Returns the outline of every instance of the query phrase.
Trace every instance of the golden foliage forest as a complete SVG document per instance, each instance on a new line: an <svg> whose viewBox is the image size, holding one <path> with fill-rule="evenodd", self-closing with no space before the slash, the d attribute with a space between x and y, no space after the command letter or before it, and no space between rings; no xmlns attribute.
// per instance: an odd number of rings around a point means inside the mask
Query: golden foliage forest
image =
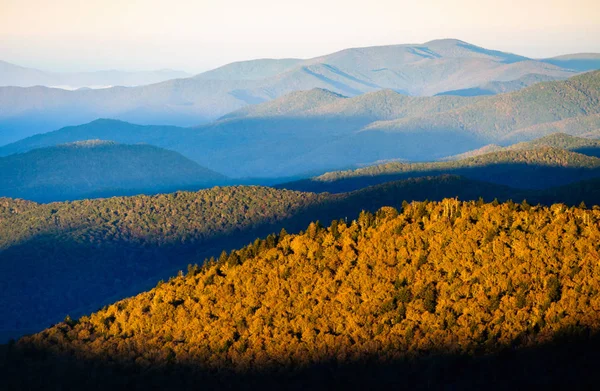
<svg viewBox="0 0 600 391"><path fill-rule="evenodd" d="M242 378L246 386L268 384L242 376L262 374L270 381L283 378L287 387L311 379L310 369L321 368L315 379L329 379L318 384L323 387L349 382L346 386L403 385L413 388L446 387L477 388L492 378L505 385L513 375L534 385L569 383L585 386L591 378L580 378L576 368L557 367L540 375L530 367L547 355L545 350L535 357L536 348L551 346L567 351L593 345L600 322L600 208L578 208L557 204L547 207L510 203L461 202L453 198L437 202L405 203L400 212L387 206L372 214L364 211L356 221L335 220L328 228L313 222L297 236L282 232L206 262L204 266L190 265L188 270L148 291L76 320L70 319L9 346L4 353L7 365L24 382L34 382L46 373L70 375L62 364L74 362L93 386L108 384L140 389L156 384L154 373L170 374L168 385L203 387L185 382L197 374L205 386L235 385ZM504 374L498 363L517 366L515 372ZM574 341L570 348L559 347L557 340ZM345 377L336 378L337 369L346 368ZM359 383L351 383L355 373L362 373ZM122 373L129 374L121 384L116 380ZM26 358L28 366L18 366Z"/></svg>

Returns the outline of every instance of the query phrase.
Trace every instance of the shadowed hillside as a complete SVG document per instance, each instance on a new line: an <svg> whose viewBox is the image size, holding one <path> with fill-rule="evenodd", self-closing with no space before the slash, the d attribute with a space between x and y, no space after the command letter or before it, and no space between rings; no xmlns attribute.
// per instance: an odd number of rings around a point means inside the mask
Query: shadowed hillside
<svg viewBox="0 0 600 391"><path fill-rule="evenodd" d="M102 305L152 287L158 280L169 276L204 257L217 256L222 250L244 245L258 237L285 229L292 233L304 229L309 222L319 220L324 222L345 218L354 219L362 209L374 211L383 206L401 207L403 200L440 200L447 197L457 197L467 200L511 200L548 204L559 201L578 206L583 201L589 205L600 204L600 181L594 180L542 191L525 191L454 176L442 176L410 179L388 183L346 194L319 194L295 192L259 187L236 187L216 188L195 193L182 192L167 195L126 197L47 204L42 205L20 200L3 199L0 205L0 283L4 288L0 309L0 337L7 338L38 330L61 319L67 314L78 316L96 309Z"/></svg>
<svg viewBox="0 0 600 391"><path fill-rule="evenodd" d="M127 144L145 143L172 150L172 146L185 142L193 132L187 129L173 126L144 126L111 119L98 119L86 124L66 127L47 133L35 135L13 143L0 147L0 156L7 156L13 154L26 152L37 148L50 147L62 144L95 139L110 140L120 143Z"/></svg>
<svg viewBox="0 0 600 391"><path fill-rule="evenodd" d="M552 187L600 176L600 159L598 158L551 147L539 147L532 149L499 151L455 161L426 163L410 163L394 162L370 166L354 170L331 172L309 179L277 185L281 188L305 191L340 193L399 179L445 174L461 175L473 179L526 189Z"/></svg>
<svg viewBox="0 0 600 391"><path fill-rule="evenodd" d="M132 192L150 192L171 191L187 187L206 187L225 181L225 177L213 171L204 168L175 152L148 145L124 145L107 141L89 140L52 147L48 147L0 158L0 170L2 174L0 181L0 196L22 198L45 202L57 200L84 198L99 192L108 192L114 195Z"/></svg>

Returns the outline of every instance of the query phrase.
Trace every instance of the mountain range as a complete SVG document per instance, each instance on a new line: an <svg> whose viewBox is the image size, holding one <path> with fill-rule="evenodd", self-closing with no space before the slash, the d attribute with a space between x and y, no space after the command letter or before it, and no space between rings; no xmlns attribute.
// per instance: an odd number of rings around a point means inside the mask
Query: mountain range
<svg viewBox="0 0 600 391"><path fill-rule="evenodd" d="M294 92L273 100L236 110L209 124L188 128L169 126L141 126L113 120L101 120L30 137L0 148L0 156L63 143L93 139L113 140L122 143L146 143L176 151L203 166L231 177L313 176L327 171L351 168L387 160L429 161L467 152L492 143L504 146L557 132L592 137L600 127L600 71L593 71L562 81L542 82L518 91L498 95L469 97L456 96L412 97L387 89L350 97L321 88Z"/></svg>
<svg viewBox="0 0 600 391"><path fill-rule="evenodd" d="M194 76L168 72L130 73L51 74L0 62L0 83L19 84L0 87L0 377L4 389L283 389L596 389L600 354L600 263L600 54L577 54L537 60L450 39L417 44L354 48L311 59L265 59L237 62ZM120 79L144 85L70 90L71 84Z"/></svg>
<svg viewBox="0 0 600 391"><path fill-rule="evenodd" d="M30 135L106 117L145 124L190 126L210 122L228 113L251 104L265 102L295 91L323 88L348 97L385 89L390 89L404 94L428 96L451 91L479 88L486 94L490 93L488 82L514 82L512 87L495 87L498 91L518 88L539 80L564 79L574 75L583 68L595 68L595 62L590 62L576 70L508 53L485 49L459 40L448 39L432 41L422 44L398 45L349 49L308 60L258 60L231 64L193 77L173 80L131 88L118 87L88 91L67 91L37 87L26 88L0 87L0 143L8 143Z"/></svg>

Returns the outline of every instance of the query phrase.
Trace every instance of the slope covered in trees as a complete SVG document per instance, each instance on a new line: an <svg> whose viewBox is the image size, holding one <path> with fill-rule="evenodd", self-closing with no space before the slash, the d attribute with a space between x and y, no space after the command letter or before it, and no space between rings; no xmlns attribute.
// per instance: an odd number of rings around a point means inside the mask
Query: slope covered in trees
<svg viewBox="0 0 600 391"><path fill-rule="evenodd" d="M0 310L0 341L40 329L63 318L67 314L75 315L91 311L103 304L149 288L158 280L173 274L200 256L218 255L221 250L242 245L256 238L286 228L290 233L302 229L312 220L329 221L343 217L355 218L362 209L373 211L384 205L400 206L403 199L441 199L448 196L459 196L465 199L508 199L512 189L452 177L442 177L402 181L343 195L331 195L294 192L261 187L237 187L215 188L194 193L183 192L167 195L124 197L49 204L38 204L21 200L3 199L0 205L0 283L3 287Z"/></svg>
<svg viewBox="0 0 600 391"><path fill-rule="evenodd" d="M527 189L546 188L600 176L600 159L595 157L546 146L530 149L504 150L454 161L423 163L414 163L392 162L370 166L353 170L331 172L313 178L277 185L281 188L304 191L340 193L350 191L385 182L406 178L445 174L461 175L473 179Z"/></svg>
<svg viewBox="0 0 600 391"><path fill-rule="evenodd" d="M476 150L470 151L443 159L444 160L458 160L476 156L484 155L488 153L501 151L534 149L540 147L550 147L563 149L579 153L590 156L600 157L600 140L573 136L563 133L555 133L530 141L522 142L504 147L493 144L487 145Z"/></svg>
<svg viewBox="0 0 600 391"><path fill-rule="evenodd" d="M538 124L513 131L500 139L504 143L513 143L521 141L526 141L559 132L578 136L596 138L600 137L598 133L600 129L600 114L591 114L589 115L579 116L557 121Z"/></svg>
<svg viewBox="0 0 600 391"><path fill-rule="evenodd" d="M482 389L487 388L567 388L590 388L597 380L593 369L599 361L597 332L600 328L599 270L600 210L557 205L536 208L527 204L445 201L404 204L401 212L387 206L374 214L363 213L354 221L336 221L326 228L313 222L300 235L277 234L209 262L203 267L189 266L188 272L137 296L114 303L93 314L76 319L69 319L34 336L26 337L4 350L4 368L14 376L5 378L12 387L72 385L89 388L123 387L128 389L217 387L285 387L289 388L382 387Z"/></svg>
<svg viewBox="0 0 600 391"><path fill-rule="evenodd" d="M561 79L559 78L541 74L529 74L515 80L505 81L491 81L478 86L465 89L446 91L435 95L438 96L445 95L462 96L471 96L494 95L501 93L513 92L538 83L540 82L557 80Z"/></svg>
<svg viewBox="0 0 600 391"><path fill-rule="evenodd" d="M42 328L71 312L79 314L93 310L113 297L117 299L149 288L158 280L174 273L198 254L218 255L220 249L241 245L263 234L267 234L282 226L270 226L293 216L322 197L310 194L251 187L230 187L165 195L125 197L44 204L1 198L0 223L0 271L2 290L0 310L0 329L8 335L19 336L25 331Z"/></svg>
<svg viewBox="0 0 600 391"><path fill-rule="evenodd" d="M25 153L0 158L0 196L24 198L43 202L91 197L98 193L107 193L111 195L151 192L155 193L197 187L206 187L225 181L225 176L205 168L175 152L148 145L124 145L109 141L89 140L80 142L33 150Z"/></svg>
<svg viewBox="0 0 600 391"><path fill-rule="evenodd" d="M366 131L407 132L435 131L468 134L484 140L494 141L514 131L536 125L600 113L600 71L593 71L562 81L540 83L516 92L479 99L471 105L449 112L433 115L374 123L368 127Z"/></svg>
<svg viewBox="0 0 600 391"><path fill-rule="evenodd" d="M22 200L0 199L0 285L4 288L0 300L0 341L39 330L69 314L75 316L97 309L100 305L150 288L159 279L168 277L191 262L198 262L198 257L218 256L221 250L235 247L284 228L290 232L297 232L314 220L326 221L342 218L354 219L361 210L374 211L383 206L401 207L403 200L440 200L446 197L458 197L465 200L527 200L531 203L551 204L556 201L578 206L582 201L589 205L600 204L600 182L596 180L540 191L525 191L455 176L424 177L391 182L345 194L314 194L247 186L215 188L194 193L182 192L167 195L127 197L46 204L38 204Z"/></svg>

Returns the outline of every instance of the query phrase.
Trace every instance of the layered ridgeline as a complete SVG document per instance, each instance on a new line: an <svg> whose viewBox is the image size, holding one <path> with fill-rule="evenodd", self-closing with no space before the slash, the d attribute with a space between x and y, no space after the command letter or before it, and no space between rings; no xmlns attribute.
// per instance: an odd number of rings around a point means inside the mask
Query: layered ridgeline
<svg viewBox="0 0 600 391"><path fill-rule="evenodd" d="M583 201L590 206L600 204L600 180L596 179L541 191L525 191L455 176L441 176L410 179L387 183L346 194L313 194L259 187L231 187L153 196L141 196L45 204L2 198L0 205L0 285L4 288L0 300L0 341L37 331L70 315L77 316L94 310L107 303L142 291L204 257L217 256L222 250L244 245L258 237L285 229L293 233L304 229L309 222L317 220L326 222L341 218L355 219L361 210L374 211L382 206L400 207L403 200L440 200L446 197L458 197L465 200L528 200L531 204L561 202L577 206Z"/></svg>
<svg viewBox="0 0 600 391"><path fill-rule="evenodd" d="M370 166L353 170L330 172L316 177L278 185L281 188L305 191L338 193L350 191L385 182L402 179L444 174L462 175L468 178L525 189L539 189L562 185L586 179L600 177L600 158L540 144L529 148L498 151L457 160L426 163L414 163L392 162Z"/></svg>
<svg viewBox="0 0 600 391"><path fill-rule="evenodd" d="M531 138L526 130L532 126L564 120L575 117L586 116L600 113L600 71L594 71L562 81L540 83L519 91L480 99L472 104L459 109L442 113L381 122L370 125L365 131L373 131L399 133L425 132L430 133L449 133L461 135L468 135L484 140L504 140L523 141ZM570 132L570 134L576 135L597 129L579 129L580 133ZM539 136L539 132L532 135Z"/></svg>
<svg viewBox="0 0 600 391"><path fill-rule="evenodd" d="M115 86L136 86L162 82L170 79L183 78L192 76L184 72L167 69L152 71L124 71L112 70L89 72L83 72L61 73L44 71L37 69L23 67L0 60L0 86L30 87L37 86L43 86L55 88L69 89L88 88L105 88Z"/></svg>
<svg viewBox="0 0 600 391"><path fill-rule="evenodd" d="M132 144L143 143L168 149L180 151L183 145L190 142L190 138L194 132L190 129L173 126L146 126L133 124L121 121L106 119L99 119L83 125L65 127L48 133L40 134L0 147L0 156L7 156L13 154L26 152L36 148L50 147L63 144L95 139L110 140L124 144Z"/></svg>
<svg viewBox="0 0 600 391"><path fill-rule="evenodd" d="M594 370L599 361L597 336L600 328L599 269L600 211L554 205L549 208L510 203L488 204L447 199L442 202L404 204L401 213L389 206L373 214L363 213L354 221L336 221L327 228L312 222L303 234L271 236L207 263L204 267L190 266L188 272L135 297L116 302L91 315L65 321L34 336L24 338L4 351L5 385L15 389L63 386L100 389L117 387L131 389L163 388L180 389L242 387L246 388L281 387L296 389L369 388L376 387L481 389L486 388L593 388L597 381Z"/></svg>
<svg viewBox="0 0 600 391"><path fill-rule="evenodd" d="M543 59L542 61L550 64L574 70L578 71L583 72L600 69L600 54L594 53L580 53L576 54L564 55L546 59Z"/></svg>
<svg viewBox="0 0 600 391"><path fill-rule="evenodd" d="M518 143L505 147L494 144L487 145L478 149L442 159L443 160L458 160L476 156L484 155L492 152L505 151L524 150L533 149L541 147L549 147L558 148L575 152L590 156L600 157L600 140L573 136L563 133L554 133L531 141ZM597 117L600 121L600 116Z"/></svg>
<svg viewBox="0 0 600 391"><path fill-rule="evenodd" d="M146 124L161 124L190 126L214 120L230 112L248 105L268 101L295 91L322 88L347 96L353 96L384 89L390 89L410 95L432 95L446 91L480 87L492 81L506 82L524 78L568 78L578 71L515 55L486 49L457 40L438 40L416 45L398 45L348 49L309 60L258 60L233 64L189 78L171 80L150 85L128 88L119 87L88 91L65 91L43 87L20 88L10 87L0 88L0 128L9 130L0 134L0 145L34 134L53 130L67 125L88 122L94 119L107 117Z"/></svg>
<svg viewBox="0 0 600 391"><path fill-rule="evenodd" d="M28 138L0 148L0 155L22 152L32 148L93 138L112 139L118 142L143 142L174 150L204 166L232 177L271 177L297 175L313 175L327 171L345 169L387 160L429 161L473 150L494 142L504 146L557 132L591 137L600 127L600 72L593 72L562 81L546 82L515 92L489 97L462 97L456 96L410 97L391 90L377 91L349 98L324 89L295 92L265 103L247 107L229 114L214 123L194 128L181 128L165 126L140 126L118 121L101 120Z"/></svg>
<svg viewBox="0 0 600 391"><path fill-rule="evenodd" d="M288 176L322 171L333 168L345 168L356 164L397 157L410 149L397 142L389 143L377 136L366 139L357 132L374 121L401 118L445 111L461 107L469 103L470 99L455 97L409 97L390 90L379 91L350 98L322 89L315 89L308 91L296 92L263 104L256 105L231 113L216 123L191 129L163 126L141 126L113 120L98 120L85 125L64 128L56 131L34 136L0 148L0 155L22 152L38 147L93 138L109 139L124 143L143 142L174 150L206 167L230 176L240 177L251 176ZM440 144L440 154L447 156L456 150L457 137ZM348 148L337 144L345 142L358 145L362 139L362 148ZM481 145L465 139L464 149L476 148Z"/></svg>
<svg viewBox="0 0 600 391"><path fill-rule="evenodd" d="M0 158L0 196L20 198L45 202L59 200L86 198L104 195L131 194L149 192L153 193L191 188L207 187L225 181L225 177L215 172L205 168L175 152L148 145L123 145L111 141L90 140L37 149L24 153Z"/></svg>
<svg viewBox="0 0 600 391"><path fill-rule="evenodd" d="M436 95L474 96L491 95L516 91L540 82L558 80L561 78L546 75L534 74L529 74L515 80L505 81L495 81L489 82L477 87L443 92ZM599 67L592 69L600 69Z"/></svg>

